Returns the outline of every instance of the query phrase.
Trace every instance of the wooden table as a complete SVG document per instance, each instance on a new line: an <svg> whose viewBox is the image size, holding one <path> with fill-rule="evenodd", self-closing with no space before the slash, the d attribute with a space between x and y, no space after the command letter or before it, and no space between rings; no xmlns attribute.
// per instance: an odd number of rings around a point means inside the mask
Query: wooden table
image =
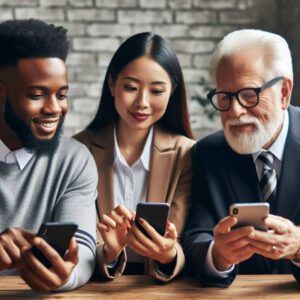
<svg viewBox="0 0 300 300"><path fill-rule="evenodd" d="M160 299L243 299L290 299L300 299L300 286L291 275L239 275L233 285L226 289L214 288L203 288L194 280L190 278L181 278L164 285L155 283L152 278L144 276L123 276L115 281L107 282L91 282L79 289L65 293L38 294L30 290L24 282L18 277L0 277L0 299L78 299L82 300L87 299L116 299L120 300L133 299L145 300L149 299L153 300Z"/></svg>

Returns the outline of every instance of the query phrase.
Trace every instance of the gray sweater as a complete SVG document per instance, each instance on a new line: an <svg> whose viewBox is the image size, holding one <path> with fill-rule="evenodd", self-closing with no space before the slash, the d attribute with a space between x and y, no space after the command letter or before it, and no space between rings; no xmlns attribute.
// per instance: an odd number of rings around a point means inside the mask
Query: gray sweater
<svg viewBox="0 0 300 300"><path fill-rule="evenodd" d="M34 155L21 171L17 164L7 164L0 161L0 233L9 227L19 227L36 233L43 222L74 222L78 224L78 229L75 235L79 248L79 262L68 281L60 290L68 290L83 285L91 276L95 265L96 231L95 200L97 196L97 169L93 158L85 146L70 138L62 138L57 151L51 157ZM0 275L18 274L18 269L1 271Z"/></svg>

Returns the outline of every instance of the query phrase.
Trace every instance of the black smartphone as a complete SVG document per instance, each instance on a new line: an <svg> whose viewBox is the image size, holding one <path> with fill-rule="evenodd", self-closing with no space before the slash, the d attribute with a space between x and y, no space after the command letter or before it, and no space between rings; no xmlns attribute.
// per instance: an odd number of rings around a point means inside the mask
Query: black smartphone
<svg viewBox="0 0 300 300"><path fill-rule="evenodd" d="M78 227L78 225L74 223L68 222L49 222L41 225L41 226L37 234L37 236L41 237L63 257L68 249L70 241ZM35 246L33 246L31 250L34 255L48 268L52 266L50 262L42 252L42 251Z"/></svg>
<svg viewBox="0 0 300 300"><path fill-rule="evenodd" d="M230 213L230 215L235 217L238 219L238 223L233 227L233 229L238 228L244 226L253 226L255 229L263 231L267 231L268 229L264 222L264 220L269 214L269 203L265 202L259 202L257 203L236 203L231 205L229 209Z"/></svg>
<svg viewBox="0 0 300 300"><path fill-rule="evenodd" d="M142 226L138 221L139 216L140 217L144 219L149 222L149 223L160 235L164 236L166 229L166 225L168 218L170 205L167 203L139 203L137 205L135 222L140 231L141 231L149 238L151 238Z"/></svg>

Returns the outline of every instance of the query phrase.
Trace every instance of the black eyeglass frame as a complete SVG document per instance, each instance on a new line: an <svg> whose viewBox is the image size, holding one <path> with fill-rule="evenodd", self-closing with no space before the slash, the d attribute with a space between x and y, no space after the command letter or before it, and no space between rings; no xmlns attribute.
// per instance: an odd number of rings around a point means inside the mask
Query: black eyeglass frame
<svg viewBox="0 0 300 300"><path fill-rule="evenodd" d="M274 78L266 83L260 87L255 88L253 87L249 87L241 89L235 92L225 92L221 91L217 92L216 89L215 89L211 91L207 94L207 97L215 109L219 111L228 111L231 107L232 100L234 96L235 96L237 100L242 107L248 108L252 108L256 106L259 102L259 93L271 87L284 78L283 76L279 76ZM257 102L253 105L247 106L241 103L241 102L238 96L239 93L245 90L252 90L256 93L257 97ZM227 109L221 109L217 107L216 106L213 101L213 96L217 95L218 94L226 94L229 98L229 105Z"/></svg>

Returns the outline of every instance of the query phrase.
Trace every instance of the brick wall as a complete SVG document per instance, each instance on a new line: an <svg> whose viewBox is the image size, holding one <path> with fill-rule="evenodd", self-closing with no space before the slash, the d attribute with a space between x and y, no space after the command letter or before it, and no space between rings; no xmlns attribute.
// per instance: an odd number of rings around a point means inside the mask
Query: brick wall
<svg viewBox="0 0 300 300"><path fill-rule="evenodd" d="M145 31L152 31L170 39L176 50L182 66L190 97L198 93L203 94L203 87L198 84L202 78L208 79L208 68L209 56L216 44L223 35L238 28L249 27L255 21L255 17L253 5L256 0L0 0L0 20L28 18L39 18L67 28L71 44L71 51L67 61L70 84L70 109L66 119L65 134L71 135L85 127L92 118L98 106L102 83L106 68L112 55L123 40L135 33ZM197 139L221 126L218 118L211 122L204 114L202 107L194 100L189 100L190 112L193 130Z"/></svg>

